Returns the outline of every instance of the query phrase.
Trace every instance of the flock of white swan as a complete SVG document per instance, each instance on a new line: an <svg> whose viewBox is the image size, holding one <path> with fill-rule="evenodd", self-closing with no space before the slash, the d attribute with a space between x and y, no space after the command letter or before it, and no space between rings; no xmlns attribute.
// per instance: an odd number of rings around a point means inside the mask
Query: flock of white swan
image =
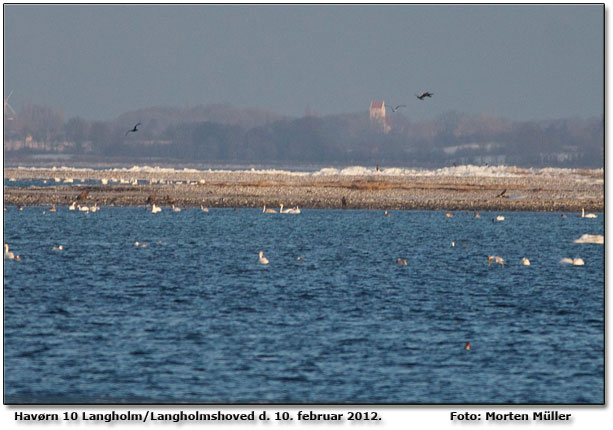
<svg viewBox="0 0 613 430"><path fill-rule="evenodd" d="M582 244L604 244L604 235L584 234L573 242L575 243ZM301 212L297 205L293 208L285 209L283 203L278 210L267 208L265 204L261 212L265 213L286 214L300 214ZM82 206L74 200L68 208L71 211L78 210L85 213L96 212L101 208L95 204L92 206ZM560 264L568 264L576 266L582 266L586 264L582 258L571 258L565 257L560 260ZM4 247L4 258L11 260L20 261L21 257L15 254L9 249L9 245L5 242ZM488 265L497 264L504 266L504 260L501 256L492 255L487 258ZM267 265L271 262L263 255L263 251L259 251L259 263L263 265ZM162 211L162 207L158 206L154 202L151 206L151 213L158 213ZM583 208L580 218L597 218L598 215L591 213L586 214ZM401 258L397 258L396 263L403 266L408 265L408 260ZM531 265L530 260L524 256L521 261L522 265L527 266ZM147 247L147 244L136 241L133 246L140 247ZM499 215L492 220L495 221L505 221L504 216ZM61 251L64 249L62 245L52 247L53 251ZM170 209L174 212L180 212L181 208L177 207L173 204ZM57 212L56 205L52 205L48 212ZM209 209L202 205L200 207L201 211L208 213ZM452 212L446 212L445 216L449 218L453 217ZM480 218L479 213L475 211L474 218ZM387 217L391 216L387 210L383 213ZM455 242L451 242L451 246L455 248ZM298 257L298 261L303 261L302 257Z"/></svg>

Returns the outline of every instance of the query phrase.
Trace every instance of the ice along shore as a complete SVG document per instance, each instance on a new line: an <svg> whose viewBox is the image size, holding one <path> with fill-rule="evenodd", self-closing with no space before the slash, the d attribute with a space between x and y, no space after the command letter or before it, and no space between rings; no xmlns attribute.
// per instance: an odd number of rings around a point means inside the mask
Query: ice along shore
<svg viewBox="0 0 613 430"><path fill-rule="evenodd" d="M68 205L77 199L84 204L104 206L121 206L174 205L183 207L260 208L264 206L277 208L282 204L286 207L333 209L349 209L513 211L580 212L583 207L587 211L604 211L604 171L600 169L522 169L514 167L492 167L482 169L465 166L428 171L400 169L385 169L379 170L363 168L337 169L324 169L312 173L269 170L210 170L149 168L136 166L128 169L111 169L103 170L68 168L9 168L4 170L4 205L24 206ZM37 181L32 185L18 185L20 181Z"/></svg>

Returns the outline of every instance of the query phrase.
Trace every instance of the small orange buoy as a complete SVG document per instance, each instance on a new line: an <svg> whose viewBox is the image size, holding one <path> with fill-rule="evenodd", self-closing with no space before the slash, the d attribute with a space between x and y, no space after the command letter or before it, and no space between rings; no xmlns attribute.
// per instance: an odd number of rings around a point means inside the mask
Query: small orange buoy
<svg viewBox="0 0 613 430"><path fill-rule="evenodd" d="M466 350L470 350L471 349L471 345L470 342L466 342L464 349Z"/></svg>

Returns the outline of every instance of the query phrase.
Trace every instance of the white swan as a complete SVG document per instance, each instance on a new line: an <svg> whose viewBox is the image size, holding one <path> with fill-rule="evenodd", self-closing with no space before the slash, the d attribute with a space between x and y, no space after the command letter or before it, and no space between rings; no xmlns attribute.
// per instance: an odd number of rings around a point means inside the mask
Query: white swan
<svg viewBox="0 0 613 430"><path fill-rule="evenodd" d="M297 205L295 208L291 208L283 210L284 205L282 203L280 206L280 213L291 214L300 214L300 210Z"/></svg>
<svg viewBox="0 0 613 430"><path fill-rule="evenodd" d="M274 209L266 209L266 205L264 205L263 210L262 212L265 213L276 213L278 212Z"/></svg>
<svg viewBox="0 0 613 430"><path fill-rule="evenodd" d="M453 217L453 214L450 212L448 212L444 215L449 218Z"/></svg>
<svg viewBox="0 0 613 430"><path fill-rule="evenodd" d="M88 212L90 211L89 207L85 206L77 205L78 210L84 212Z"/></svg>
<svg viewBox="0 0 613 430"><path fill-rule="evenodd" d="M15 259L15 256L13 252L9 251L9 245L5 243L4 246L4 258L13 259Z"/></svg>
<svg viewBox="0 0 613 430"><path fill-rule="evenodd" d="M502 215L498 215L496 218L497 221L504 221L505 219L506 218Z"/></svg>
<svg viewBox="0 0 613 430"><path fill-rule="evenodd" d="M50 207L49 212L56 212L57 210L55 204L53 204L51 208Z"/></svg>
<svg viewBox="0 0 613 430"><path fill-rule="evenodd" d="M579 238L575 240L574 239L574 243L579 243L584 244L588 243L595 244L604 244L604 237L605 236L601 235L584 234Z"/></svg>
<svg viewBox="0 0 613 430"><path fill-rule="evenodd" d="M265 257L263 255L263 251L260 251L259 254L259 263L264 265L269 264L269 260Z"/></svg>
<svg viewBox="0 0 613 430"><path fill-rule="evenodd" d="M202 211L208 213L209 211L209 209L208 208L203 206L202 204L200 207Z"/></svg>
<svg viewBox="0 0 613 430"><path fill-rule="evenodd" d="M175 212L180 212L181 210L181 208L177 207L175 207L174 203L172 206L172 210Z"/></svg>
<svg viewBox="0 0 613 430"><path fill-rule="evenodd" d="M162 211L162 208L154 204L153 203L151 212L154 213L158 213Z"/></svg>
<svg viewBox="0 0 613 430"><path fill-rule="evenodd" d="M583 260L584 259L578 258L573 259L569 258L562 258L560 261L561 264L571 264L577 266L582 266L585 264Z"/></svg>
<svg viewBox="0 0 613 430"><path fill-rule="evenodd" d="M407 260L402 258L397 258L397 260L396 261L398 265L400 265L407 266L408 264Z"/></svg>
<svg viewBox="0 0 613 430"><path fill-rule="evenodd" d="M94 204L90 209L93 213L99 210L100 209L98 205L97 207L97 204Z"/></svg>
<svg viewBox="0 0 613 430"><path fill-rule="evenodd" d="M108 183L108 179L106 178L101 178L101 184L103 185L107 185Z"/></svg>
<svg viewBox="0 0 613 430"><path fill-rule="evenodd" d="M76 208L76 201L74 202L70 205L68 209L72 211L74 211Z"/></svg>
<svg viewBox="0 0 613 430"><path fill-rule="evenodd" d="M498 256L488 256L488 265L489 265L493 262L497 263L503 266L504 266L504 260L502 257Z"/></svg>
<svg viewBox="0 0 613 430"><path fill-rule="evenodd" d="M593 213L585 213L584 208L582 208L582 213L581 218L597 218L597 215Z"/></svg>
<svg viewBox="0 0 613 430"><path fill-rule="evenodd" d="M523 257L522 260L522 264L526 266L529 266L530 264L530 260L525 257Z"/></svg>
<svg viewBox="0 0 613 430"><path fill-rule="evenodd" d="M149 246L145 243L141 243L137 241L134 244L134 246L139 247L146 247Z"/></svg>
<svg viewBox="0 0 613 430"><path fill-rule="evenodd" d="M60 246L55 246L51 249L55 251L60 251L64 249L62 245L58 245Z"/></svg>

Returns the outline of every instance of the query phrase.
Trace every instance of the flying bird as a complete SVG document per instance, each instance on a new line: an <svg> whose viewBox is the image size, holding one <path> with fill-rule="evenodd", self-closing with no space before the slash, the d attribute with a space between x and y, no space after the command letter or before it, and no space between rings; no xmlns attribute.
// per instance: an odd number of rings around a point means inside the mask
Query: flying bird
<svg viewBox="0 0 613 430"><path fill-rule="evenodd" d="M427 97L432 97L433 93L428 92L424 92L420 95L416 94L416 97L421 100L425 100L423 99Z"/></svg>
<svg viewBox="0 0 613 430"><path fill-rule="evenodd" d="M496 196L497 198L501 198L505 197L505 192L506 194L507 189L504 189L501 193Z"/></svg>
<svg viewBox="0 0 613 430"><path fill-rule="evenodd" d="M398 105L395 107L391 107L392 112L396 112L399 108L404 107L406 107L406 105Z"/></svg>
<svg viewBox="0 0 613 430"><path fill-rule="evenodd" d="M127 137L128 133L133 132L137 132L138 130L138 126L142 124L140 122L136 124L135 124L133 128L132 129L127 131L126 134Z"/></svg>

